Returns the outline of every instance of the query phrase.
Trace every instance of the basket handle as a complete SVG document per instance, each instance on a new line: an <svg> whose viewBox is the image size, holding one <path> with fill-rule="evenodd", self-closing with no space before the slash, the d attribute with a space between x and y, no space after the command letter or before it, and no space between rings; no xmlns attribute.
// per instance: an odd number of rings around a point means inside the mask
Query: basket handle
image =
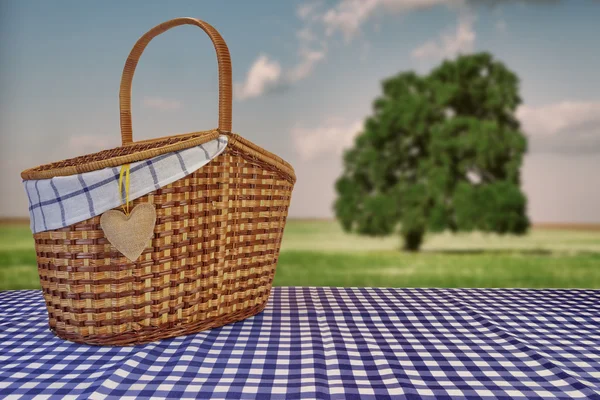
<svg viewBox="0 0 600 400"><path fill-rule="evenodd" d="M132 81L138 61L149 42L155 37L174 27L182 25L196 25L206 32L212 41L215 48L218 62L219 86L219 115L218 130L224 133L231 133L232 105L232 82L231 61L228 47L218 31L206 22L197 19L187 18L176 18L158 25L147 32L136 42L127 59L124 67L120 87L119 97L120 103L120 120L122 144L127 145L133 142L132 133L131 110L131 91Z"/></svg>

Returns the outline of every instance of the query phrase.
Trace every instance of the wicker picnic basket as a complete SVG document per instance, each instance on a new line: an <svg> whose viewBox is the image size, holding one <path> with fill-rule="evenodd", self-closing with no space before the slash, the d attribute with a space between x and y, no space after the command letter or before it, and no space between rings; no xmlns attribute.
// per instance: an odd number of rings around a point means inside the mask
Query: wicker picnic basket
<svg viewBox="0 0 600 400"><path fill-rule="evenodd" d="M213 27L202 21L190 18L177 18L154 27L137 41L126 61L120 87L121 147L36 167L21 172L25 181L73 175L138 161L201 144L227 134L228 143L224 151L205 166L185 177L135 200L132 204L151 203L156 209L156 224L151 242L138 259L132 263L110 244L101 228L100 215L64 228L34 233L39 274L52 330L60 337L71 341L97 345L130 345L197 332L244 319L263 311L269 296L295 178L294 169L282 159L231 132L232 95L230 55L225 42ZM219 129L137 142L132 142L131 105L131 83L138 60L152 38L174 27L186 24L198 26L208 34L216 50L219 72Z"/></svg>

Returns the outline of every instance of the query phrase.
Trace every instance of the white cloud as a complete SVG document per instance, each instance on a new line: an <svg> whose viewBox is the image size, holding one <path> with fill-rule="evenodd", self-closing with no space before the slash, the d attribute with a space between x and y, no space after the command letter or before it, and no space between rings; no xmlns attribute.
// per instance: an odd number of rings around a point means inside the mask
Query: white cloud
<svg viewBox="0 0 600 400"><path fill-rule="evenodd" d="M537 107L524 105L517 110L517 116L530 140L530 147L533 152L574 153L595 153L600 152L600 102L568 101L561 102Z"/></svg>
<svg viewBox="0 0 600 400"><path fill-rule="evenodd" d="M444 5L451 7L463 5L466 0L340 0L330 8L325 8L322 1L310 1L299 5L296 10L297 17L303 22L302 28L298 30L296 36L298 43L298 62L294 65L283 70L278 61L272 60L262 54L251 67L244 82L235 85L236 99L243 100L258 97L282 86L293 84L308 77L314 70L317 64L327 57L329 37L340 32L345 38L347 43L359 32L363 24L380 11L391 13L406 13L416 10L426 9L439 5Z"/></svg>
<svg viewBox="0 0 600 400"><path fill-rule="evenodd" d="M343 0L334 7L330 9L324 14L322 18L325 25L327 35L331 35L338 31L342 32L347 40L351 39L358 31L360 27L377 8L381 5L382 1L368 0Z"/></svg>
<svg viewBox="0 0 600 400"><path fill-rule="evenodd" d="M297 8L297 14L300 19L305 20L309 19L315 16L317 8L322 4L319 2L308 2L310 3L306 3L300 4Z"/></svg>
<svg viewBox="0 0 600 400"><path fill-rule="evenodd" d="M316 64L326 57L328 37L340 32L348 43L360 31L362 26L378 12L383 11L390 13L407 13L412 11L430 8L439 5L445 5L449 7L457 7L464 4L464 0L340 0L336 5L322 11L312 3L300 7L297 11L300 18L305 21L305 25L297 34L300 47L299 53L301 61L287 73L288 82L293 83L310 75ZM362 128L363 120L349 121L333 118L318 127L309 128L297 126L292 129L291 134L297 153L306 161L328 153L339 154L342 149L350 145L356 135ZM475 36L472 28L473 17L466 15L461 18L455 35L447 35L443 37L444 51L452 53L472 49ZM320 42L321 50L309 50L316 42Z"/></svg>
<svg viewBox="0 0 600 400"><path fill-rule="evenodd" d="M244 83L235 85L234 90L236 98L242 100L260 96L277 86L280 82L282 73L280 64L276 61L270 60L268 56L261 54L252 65L246 77L246 81Z"/></svg>
<svg viewBox="0 0 600 400"><path fill-rule="evenodd" d="M316 9L321 3L308 3L303 9L302 5L298 10L298 15L306 21L304 27L297 32L296 36L298 43L298 56L299 60L297 64L289 69L286 74L288 82L293 84L309 76L312 72L317 64L325 58L327 53L327 42L315 33L315 19L319 18Z"/></svg>
<svg viewBox="0 0 600 400"><path fill-rule="evenodd" d="M317 37L309 26L306 26L298 31L296 35L297 38L300 42L305 43L309 43L318 40L318 37Z"/></svg>
<svg viewBox="0 0 600 400"><path fill-rule="evenodd" d="M305 78L311 74L317 63L325 58L326 52L324 49L319 51L311 50L303 46L298 52L300 61L295 66L284 72L278 62L274 60L270 60L267 56L261 55L254 63L248 73L245 82L236 84L234 88L235 99L242 100L258 97L291 83L295 83Z"/></svg>
<svg viewBox="0 0 600 400"><path fill-rule="evenodd" d="M454 31L442 33L438 39L428 41L415 49L411 54L412 58L419 60L435 60L454 57L458 54L463 54L472 52L474 44L476 38L476 34L473 28L474 18L472 15L468 14L460 17L457 25Z"/></svg>
<svg viewBox="0 0 600 400"><path fill-rule="evenodd" d="M143 107L147 108L164 111L173 110L178 109L182 107L182 103L180 101L172 99L168 99L160 97L155 96L143 97Z"/></svg>
<svg viewBox="0 0 600 400"><path fill-rule="evenodd" d="M316 64L322 60L325 56L325 51L313 51L304 49L300 49L300 54L301 62L294 67L288 72L288 76L289 80L293 83L303 79L307 77L313 70Z"/></svg>
<svg viewBox="0 0 600 400"><path fill-rule="evenodd" d="M267 56L262 55L255 61L247 75L245 84L236 84L235 90L237 100L244 100L260 96L281 87L285 87L289 84L293 84L309 76L313 71L316 65L326 57L326 44L322 42L318 43L320 50L314 50L314 42L320 42L318 38L313 32L309 24L297 32L297 39L299 44L298 55L299 61L295 66L283 71L278 61L270 60Z"/></svg>
<svg viewBox="0 0 600 400"><path fill-rule="evenodd" d="M326 11L321 18L325 26L326 35L331 35L337 32L341 32L347 41L351 40L360 30L362 25L372 17L381 11L398 14L403 13L431 8L438 5L446 5L451 7L464 4L464 0L341 0L338 4Z"/></svg>
<svg viewBox="0 0 600 400"><path fill-rule="evenodd" d="M363 120L347 121L337 118L331 118L321 125L313 128L306 128L297 126L292 129L291 134L296 151L302 159L307 160L314 159L322 155L332 154L339 155L343 149L349 147L353 142L355 136L362 130L363 124Z"/></svg>

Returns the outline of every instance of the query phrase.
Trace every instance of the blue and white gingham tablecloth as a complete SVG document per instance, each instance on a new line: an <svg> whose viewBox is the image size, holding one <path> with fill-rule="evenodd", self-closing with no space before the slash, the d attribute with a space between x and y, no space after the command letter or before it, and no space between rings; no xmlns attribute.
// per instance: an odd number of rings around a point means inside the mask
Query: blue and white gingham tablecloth
<svg viewBox="0 0 600 400"><path fill-rule="evenodd" d="M78 398L127 398L310 399L510 399L600 399L600 291L585 290L309 288L274 288L269 305L262 314L239 323L197 334L134 347L95 347L70 343L54 337L48 329L44 303L40 291L12 291L0 293L0 393L1 397Z"/></svg>

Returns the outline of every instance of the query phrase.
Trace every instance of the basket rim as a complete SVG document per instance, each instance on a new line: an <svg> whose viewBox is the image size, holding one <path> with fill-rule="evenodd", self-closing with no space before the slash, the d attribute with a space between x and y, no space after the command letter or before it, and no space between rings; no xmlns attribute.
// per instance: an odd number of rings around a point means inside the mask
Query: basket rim
<svg viewBox="0 0 600 400"><path fill-rule="evenodd" d="M22 180L32 180L49 179L54 177L74 175L144 160L163 154L196 146L217 138L221 134L216 130L210 130L162 137L140 141L116 147L41 165L21 171Z"/></svg>
<svg viewBox="0 0 600 400"><path fill-rule="evenodd" d="M234 146L271 165L282 172L295 182L295 173L292 166L284 160L236 134L227 132L221 132L217 129L206 131L200 131L139 141L126 145L42 165L27 169L21 172L22 180L34 180L49 179L61 176L69 176L149 159L164 154L197 146L216 139L221 135L226 135L228 139L228 146ZM141 150L134 150L139 146ZM127 154L118 154L123 152Z"/></svg>
<svg viewBox="0 0 600 400"><path fill-rule="evenodd" d="M233 133L228 133L228 145L239 150L256 159L273 167L281 173L289 181L293 184L296 182L296 177L294 168L287 162L281 158L237 134Z"/></svg>

